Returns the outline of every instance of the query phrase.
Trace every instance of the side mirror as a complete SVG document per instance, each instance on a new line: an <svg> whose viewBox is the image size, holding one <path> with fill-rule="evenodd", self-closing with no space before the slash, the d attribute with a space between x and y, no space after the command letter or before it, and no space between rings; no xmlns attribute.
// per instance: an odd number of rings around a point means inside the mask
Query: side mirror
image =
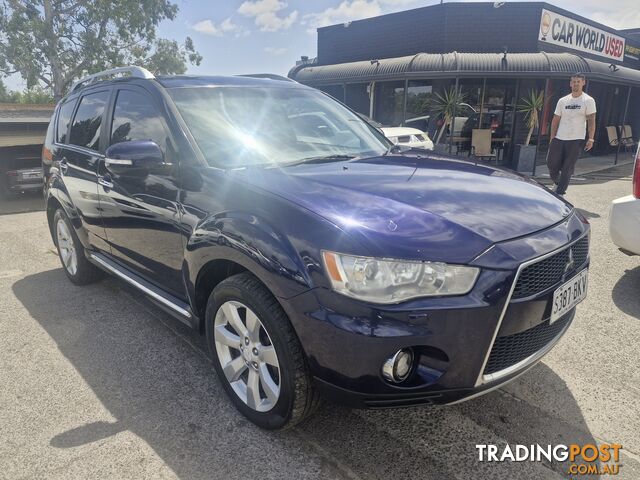
<svg viewBox="0 0 640 480"><path fill-rule="evenodd" d="M117 174L128 172L134 173L136 171L146 171L164 164L164 156L160 148L155 142L147 140L135 140L115 144L109 147L105 153L105 168L112 173Z"/></svg>

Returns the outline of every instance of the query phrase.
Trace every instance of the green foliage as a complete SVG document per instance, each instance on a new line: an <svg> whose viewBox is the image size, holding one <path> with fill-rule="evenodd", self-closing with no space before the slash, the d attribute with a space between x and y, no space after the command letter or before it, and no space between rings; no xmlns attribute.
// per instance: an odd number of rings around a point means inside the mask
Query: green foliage
<svg viewBox="0 0 640 480"><path fill-rule="evenodd" d="M543 108L544 102L544 92L541 90L532 90L528 91L528 95L520 99L520 103L517 107L518 112L525 113L525 120L526 124L529 128L529 131L524 145L529 145L533 132L539 125L539 114Z"/></svg>
<svg viewBox="0 0 640 480"><path fill-rule="evenodd" d="M431 100L430 109L437 115L442 115L444 122L436 138L436 142L438 144L444 131L449 127L457 109L459 104L464 102L466 98L466 94L455 88L455 86L451 86L442 93L435 93Z"/></svg>
<svg viewBox="0 0 640 480"><path fill-rule="evenodd" d="M61 98L72 82L83 75L122 65L135 64L145 66L159 73L176 73L185 71L187 61L199 65L201 57L196 51L189 37L182 46L173 41L156 38L156 27L162 20L173 20L177 13L177 6L168 0L0 0L0 73L5 74L19 73L26 81L29 88L42 84L52 90L56 99Z"/></svg>
<svg viewBox="0 0 640 480"><path fill-rule="evenodd" d="M40 86L36 86L23 92L8 91L5 86L0 80L0 103L34 104L49 104L54 102L54 99L50 92Z"/></svg>

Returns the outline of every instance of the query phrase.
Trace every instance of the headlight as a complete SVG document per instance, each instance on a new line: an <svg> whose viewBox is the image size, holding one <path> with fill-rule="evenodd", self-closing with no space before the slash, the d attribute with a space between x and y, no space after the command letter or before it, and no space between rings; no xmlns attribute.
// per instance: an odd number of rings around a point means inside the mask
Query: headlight
<svg viewBox="0 0 640 480"><path fill-rule="evenodd" d="M418 297L459 295L467 293L472 289L479 273L479 268L447 264L439 262L422 262L380 259L347 255L323 251L323 257L326 270L334 290L345 295L374 303L391 304Z"/></svg>

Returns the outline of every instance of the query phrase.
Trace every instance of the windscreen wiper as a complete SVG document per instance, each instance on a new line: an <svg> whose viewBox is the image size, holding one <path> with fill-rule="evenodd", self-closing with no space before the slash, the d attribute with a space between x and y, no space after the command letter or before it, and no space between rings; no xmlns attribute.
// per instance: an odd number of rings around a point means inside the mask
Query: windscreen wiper
<svg viewBox="0 0 640 480"><path fill-rule="evenodd" d="M388 148L384 155L388 155L394 153L402 153L408 151L412 149L410 146L404 145L394 144Z"/></svg>
<svg viewBox="0 0 640 480"><path fill-rule="evenodd" d="M318 156L310 157L306 158L296 161L275 166L279 167L284 167L293 166L301 164L326 163L337 161L351 160L357 157L353 155L335 154L334 155Z"/></svg>

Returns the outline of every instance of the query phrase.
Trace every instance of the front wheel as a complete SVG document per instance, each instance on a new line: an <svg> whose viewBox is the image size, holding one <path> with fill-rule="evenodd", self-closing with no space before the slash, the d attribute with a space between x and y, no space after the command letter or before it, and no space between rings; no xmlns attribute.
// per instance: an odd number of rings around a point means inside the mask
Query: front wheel
<svg viewBox="0 0 640 480"><path fill-rule="evenodd" d="M216 372L227 393L240 412L257 425L266 429L279 429L292 427L310 415L318 405L319 399L313 387L301 346L285 312L265 286L249 273L242 273L226 279L214 289L209 298L206 314L206 326L207 340Z"/></svg>

